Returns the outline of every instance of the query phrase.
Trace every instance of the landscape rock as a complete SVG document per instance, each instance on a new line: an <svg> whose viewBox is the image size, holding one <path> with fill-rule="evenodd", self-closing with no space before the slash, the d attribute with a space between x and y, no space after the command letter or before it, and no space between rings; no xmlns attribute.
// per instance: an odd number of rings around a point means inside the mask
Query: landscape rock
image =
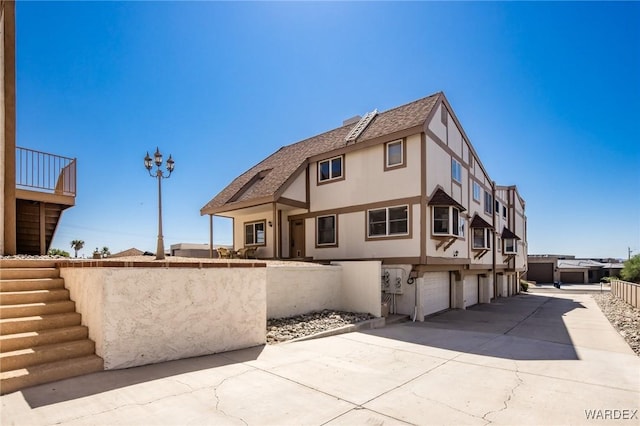
<svg viewBox="0 0 640 426"><path fill-rule="evenodd" d="M640 309L635 308L610 293L598 294L593 296L595 300L604 314L629 345L634 352L640 356Z"/></svg>

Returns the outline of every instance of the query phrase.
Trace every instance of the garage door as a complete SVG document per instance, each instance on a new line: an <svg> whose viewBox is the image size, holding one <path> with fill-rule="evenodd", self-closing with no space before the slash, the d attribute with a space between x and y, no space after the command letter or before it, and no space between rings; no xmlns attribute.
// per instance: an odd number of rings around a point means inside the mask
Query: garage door
<svg viewBox="0 0 640 426"><path fill-rule="evenodd" d="M478 304L478 275L470 275L464 277L463 293L464 305L466 307Z"/></svg>
<svg viewBox="0 0 640 426"><path fill-rule="evenodd" d="M421 302L423 309L424 315L428 315L451 308L450 307L449 274L448 272L429 272L424 274L424 284L421 293Z"/></svg>
<svg viewBox="0 0 640 426"><path fill-rule="evenodd" d="M527 275L527 279L539 283L553 283L553 273L554 263L529 263L528 268Z"/></svg>
<svg viewBox="0 0 640 426"><path fill-rule="evenodd" d="M561 272L560 275L560 281L564 283L583 283L584 281L584 276L583 272Z"/></svg>

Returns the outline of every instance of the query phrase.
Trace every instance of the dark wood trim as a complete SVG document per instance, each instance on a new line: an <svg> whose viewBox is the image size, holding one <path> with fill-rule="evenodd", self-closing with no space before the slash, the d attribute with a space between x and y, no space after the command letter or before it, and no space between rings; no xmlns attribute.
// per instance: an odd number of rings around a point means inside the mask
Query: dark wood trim
<svg viewBox="0 0 640 426"><path fill-rule="evenodd" d="M277 190L273 196L273 199L287 199L280 196L288 189L288 188L298 177L303 170L307 168L307 161L305 160L296 170L295 172L291 174L278 190Z"/></svg>
<svg viewBox="0 0 640 426"><path fill-rule="evenodd" d="M384 156L383 171L388 171L405 168L407 167L407 142L406 138L400 139L388 142L382 145L383 146ZM388 146L391 144L398 143L398 141L401 145L402 151L402 164L393 165L389 166L388 163Z"/></svg>
<svg viewBox="0 0 640 426"><path fill-rule="evenodd" d="M447 258L439 257L427 256L426 264L439 265L468 265L471 263L471 259L467 258L459 258L445 257Z"/></svg>
<svg viewBox="0 0 640 426"><path fill-rule="evenodd" d="M265 247L267 244L267 223L266 219L261 219L259 220L254 220L246 222L243 222L242 231L242 239L243 247ZM246 232L246 226L250 224L255 224L258 223L264 223L264 237L265 241L261 244L246 244L246 235L245 230ZM254 240L257 238L254 232ZM254 230L255 232L255 227Z"/></svg>
<svg viewBox="0 0 640 426"><path fill-rule="evenodd" d="M416 135L423 131L423 125L418 125L403 130L384 135L357 143L347 145L344 147L325 153L316 155L309 158L309 162L315 162L340 155L344 155L350 152L363 149L369 148L369 147Z"/></svg>
<svg viewBox="0 0 640 426"><path fill-rule="evenodd" d="M412 215L411 211L413 206L410 204L401 204L399 205L390 205L382 207L367 209L365 212L365 241L384 241L388 240L409 239L413 239ZM395 207L404 207L405 205L407 208L407 222L408 234L395 234L391 235L379 236L372 237L368 235L368 213L370 210L383 209L387 209ZM387 225L388 223L388 216L387 218Z"/></svg>
<svg viewBox="0 0 640 426"><path fill-rule="evenodd" d="M456 153L445 143L432 131L430 129L426 129L427 136L433 140L436 144L452 157L456 159L461 165L461 166L469 170L468 165L464 161L461 156ZM450 179L453 180L453 178Z"/></svg>
<svg viewBox="0 0 640 426"><path fill-rule="evenodd" d="M277 200L278 203L284 204L295 207L308 209L310 205L306 202L304 202L296 200L283 197L279 197Z"/></svg>
<svg viewBox="0 0 640 426"><path fill-rule="evenodd" d="M315 249L330 248L334 248L339 247L339 235L338 222L339 222L337 214L330 214L326 215L318 216L315 219ZM335 227L334 234L335 242L332 244L326 244L318 245L318 219L322 217L327 217L332 215L335 219L334 220Z"/></svg>
<svg viewBox="0 0 640 426"><path fill-rule="evenodd" d="M411 197L391 200L369 203L339 208L318 211L289 216L289 220L305 219L310 218L314 218L318 216L323 216L333 214L343 214L360 212L372 209L393 206L405 205L406 204L411 205L420 203L420 199L419 195L414 197Z"/></svg>
<svg viewBox="0 0 640 426"><path fill-rule="evenodd" d="M232 217L219 214L221 213L226 213L235 211L250 207L254 207L262 205L266 205L272 203L274 200L272 196L267 196L249 200L243 201L225 205L217 208L205 209L201 210L201 215L210 214L214 214L219 216L228 217Z"/></svg>
<svg viewBox="0 0 640 426"><path fill-rule="evenodd" d="M340 155L334 155L325 159L316 161L316 186L324 185L336 182L346 180L346 155L342 154ZM331 161L338 158L342 159L341 160L341 176L337 178L331 178L320 182L320 163L328 161L329 163L329 169L331 174Z"/></svg>
<svg viewBox="0 0 640 426"><path fill-rule="evenodd" d="M272 206L272 221L271 221L273 228L274 247L273 248L273 256L276 257L278 252L278 232L277 219L276 221L277 215L277 204L275 201ZM266 244L266 235L267 231L265 226L265 246Z"/></svg>
<svg viewBox="0 0 640 426"><path fill-rule="evenodd" d="M420 155L420 177L421 181L420 186L421 189L420 200L420 263L422 264L426 263L427 250L426 246L427 236L427 193L426 195L427 186L426 182L427 176L426 139L426 135L423 131L421 134Z"/></svg>
<svg viewBox="0 0 640 426"><path fill-rule="evenodd" d="M282 211L280 208L278 211L278 217L277 221L278 225L278 241L279 241L277 253L277 256L280 260L282 257L282 245L283 237L282 230L283 232L282 221Z"/></svg>

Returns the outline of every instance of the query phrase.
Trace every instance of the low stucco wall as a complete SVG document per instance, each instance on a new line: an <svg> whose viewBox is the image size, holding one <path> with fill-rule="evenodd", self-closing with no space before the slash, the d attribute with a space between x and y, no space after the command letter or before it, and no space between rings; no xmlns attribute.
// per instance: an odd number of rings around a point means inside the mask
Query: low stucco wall
<svg viewBox="0 0 640 426"><path fill-rule="evenodd" d="M266 316L266 268L151 268L140 267L128 268L63 268L61 273L85 325L89 327L90 338L96 342L96 353L104 359L106 369L117 369L244 348L265 343Z"/></svg>
<svg viewBox="0 0 640 426"><path fill-rule="evenodd" d="M268 266L267 271L267 318L282 318L327 309L340 309L340 301L342 282L342 268L331 266L297 267L293 266Z"/></svg>
<svg viewBox="0 0 640 426"><path fill-rule="evenodd" d="M381 313L380 277L381 265L379 261L348 261L343 262L334 262L329 266L308 266L304 267L278 266L267 266L267 318L282 318L327 309L369 313L379 317Z"/></svg>

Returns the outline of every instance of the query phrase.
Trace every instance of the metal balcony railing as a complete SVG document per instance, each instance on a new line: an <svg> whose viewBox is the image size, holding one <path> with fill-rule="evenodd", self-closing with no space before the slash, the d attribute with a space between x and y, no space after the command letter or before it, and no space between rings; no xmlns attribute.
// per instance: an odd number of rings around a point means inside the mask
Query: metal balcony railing
<svg viewBox="0 0 640 426"><path fill-rule="evenodd" d="M76 159L64 157L56 155L25 148L16 147L16 187L20 189L35 190L54 194L72 196L76 196Z"/></svg>

